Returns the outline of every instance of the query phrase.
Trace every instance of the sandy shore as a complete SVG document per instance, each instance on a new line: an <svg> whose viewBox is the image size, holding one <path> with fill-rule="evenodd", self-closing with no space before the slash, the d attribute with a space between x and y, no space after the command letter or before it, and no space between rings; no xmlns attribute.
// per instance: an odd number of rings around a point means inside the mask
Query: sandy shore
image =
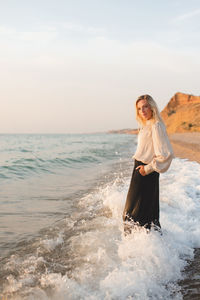
<svg viewBox="0 0 200 300"><path fill-rule="evenodd" d="M170 140L172 144L174 152L176 157L184 158L188 159L192 161L198 161L196 162L200 163L200 132L193 132L189 133L176 133L169 135Z"/></svg>

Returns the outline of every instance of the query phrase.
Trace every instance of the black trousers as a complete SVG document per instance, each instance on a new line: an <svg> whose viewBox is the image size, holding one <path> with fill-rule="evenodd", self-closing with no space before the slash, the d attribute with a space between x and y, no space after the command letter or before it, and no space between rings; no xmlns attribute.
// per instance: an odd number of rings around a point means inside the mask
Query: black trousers
<svg viewBox="0 0 200 300"><path fill-rule="evenodd" d="M150 173L149 175L143 176L139 173L139 168L137 171L136 167L140 165L146 165L139 161L135 160L135 163L128 193L123 214L123 220L125 225L124 229L130 228L130 224L137 224L146 228L150 229L152 223L157 227L161 227L159 221L159 173L155 172Z"/></svg>

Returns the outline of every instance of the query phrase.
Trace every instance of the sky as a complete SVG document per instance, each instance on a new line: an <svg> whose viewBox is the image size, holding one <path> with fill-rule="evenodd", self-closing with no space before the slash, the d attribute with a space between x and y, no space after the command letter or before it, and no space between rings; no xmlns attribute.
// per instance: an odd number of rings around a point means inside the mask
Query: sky
<svg viewBox="0 0 200 300"><path fill-rule="evenodd" d="M200 0L194 0L136 0L4 0L0 0L0 101L1 105L0 114L0 133L79 133L102 132L114 129L137 128L137 124L135 120L134 103L138 96L149 93L156 101L161 111L176 92L181 92L200 96Z"/></svg>

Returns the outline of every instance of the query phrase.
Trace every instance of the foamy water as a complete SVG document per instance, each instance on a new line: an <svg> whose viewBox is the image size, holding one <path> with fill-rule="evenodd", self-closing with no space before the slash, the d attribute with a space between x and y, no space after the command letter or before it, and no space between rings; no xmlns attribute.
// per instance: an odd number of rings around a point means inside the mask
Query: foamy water
<svg viewBox="0 0 200 300"><path fill-rule="evenodd" d="M2 294L7 295L12 299L91 299L174 299L183 299L182 292L179 283L184 277L184 268L194 256L194 248L200 248L200 167L197 163L179 159L174 159L168 172L160 176L160 220L162 228L162 235L158 232L152 230L149 234L143 229L137 229L128 236L123 235L122 213L130 180L130 174L113 176L113 181L106 181L83 196L77 203L76 210L72 212L70 216L56 223L47 229L36 238L19 248L19 251L4 260L3 267Z"/></svg>

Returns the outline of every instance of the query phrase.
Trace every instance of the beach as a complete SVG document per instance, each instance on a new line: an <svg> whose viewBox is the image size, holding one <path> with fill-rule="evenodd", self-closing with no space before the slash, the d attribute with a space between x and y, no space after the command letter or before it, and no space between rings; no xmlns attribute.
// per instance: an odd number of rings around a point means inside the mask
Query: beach
<svg viewBox="0 0 200 300"><path fill-rule="evenodd" d="M176 133L169 135L170 140L172 144L175 156L184 159L191 161L195 161L200 163L200 132L187 132L185 133ZM180 282L181 287L182 285L182 290L187 292L185 293L183 292L183 298L188 300L194 297L196 300L200 294L200 280L197 275L200 269L200 249L196 248L194 252L194 260L186 267L185 272L185 279Z"/></svg>
<svg viewBox="0 0 200 300"><path fill-rule="evenodd" d="M174 151L175 156L181 158L183 158L200 163L200 132L187 132L185 133L176 133L169 135Z"/></svg>

